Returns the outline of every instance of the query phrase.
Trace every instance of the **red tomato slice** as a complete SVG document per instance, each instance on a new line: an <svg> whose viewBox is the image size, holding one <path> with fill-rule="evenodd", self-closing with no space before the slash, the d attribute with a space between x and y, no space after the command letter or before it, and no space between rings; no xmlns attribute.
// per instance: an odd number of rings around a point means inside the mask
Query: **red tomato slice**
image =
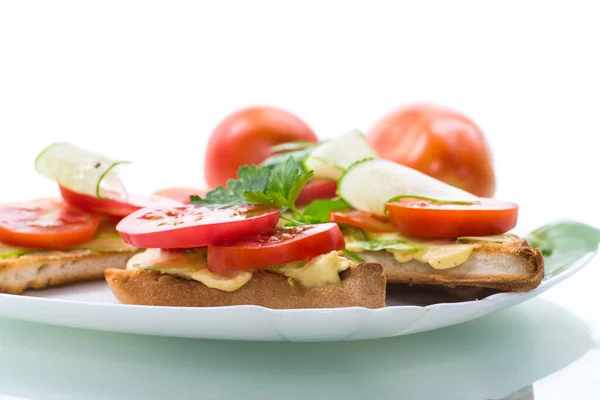
<svg viewBox="0 0 600 400"><path fill-rule="evenodd" d="M387 217L363 211L353 210L354 211L342 212L330 212L329 220L332 222L354 226L368 231L385 233L386 232L396 232L396 228L390 223Z"/></svg>
<svg viewBox="0 0 600 400"><path fill-rule="evenodd" d="M296 206L301 206L306 205L315 200L322 199L329 199L337 196L337 181L321 179L311 179L305 186L300 193L296 201Z"/></svg>
<svg viewBox="0 0 600 400"><path fill-rule="evenodd" d="M190 204L190 196L197 195L201 197L205 197L208 189L201 189L181 187L176 187L174 188L170 188L162 189L158 191L154 192L154 195L170 198L179 202L183 204Z"/></svg>
<svg viewBox="0 0 600 400"><path fill-rule="evenodd" d="M124 241L134 246L144 248L157 248L168 249L204 247L208 245L220 243L229 243L268 232L273 230L277 225L281 209L246 204L220 208L188 205L176 207L163 207L145 208L132 213L119 222L117 229Z"/></svg>
<svg viewBox="0 0 600 400"><path fill-rule="evenodd" d="M9 205L0 206L0 242L13 245L39 249L64 249L72 247L91 239L100 224L100 217L70 207L59 200L43 199Z"/></svg>
<svg viewBox="0 0 600 400"><path fill-rule="evenodd" d="M208 269L215 272L224 272L263 268L307 260L328 252L345 248L345 243L341 232L338 226L332 223L279 228L274 232L249 239L231 245L221 246L208 246Z"/></svg>
<svg viewBox="0 0 600 400"><path fill-rule="evenodd" d="M177 201L164 196L150 195L151 196L131 194L129 196L129 202L121 202L114 200L106 199L102 199L92 196L75 192L61 186L59 186L63 200L68 204L74 207L87 211L104 215L116 217L125 217L133 212L145 207L162 206L173 206L182 205Z"/></svg>
<svg viewBox="0 0 600 400"><path fill-rule="evenodd" d="M517 204L488 199L484 199L479 202L467 205L449 204L442 204L420 199L403 199L397 203L387 203L387 209L392 224L401 232L409 236L443 238L455 238L463 236L483 236L503 234L516 226L518 215L518 208Z"/></svg>

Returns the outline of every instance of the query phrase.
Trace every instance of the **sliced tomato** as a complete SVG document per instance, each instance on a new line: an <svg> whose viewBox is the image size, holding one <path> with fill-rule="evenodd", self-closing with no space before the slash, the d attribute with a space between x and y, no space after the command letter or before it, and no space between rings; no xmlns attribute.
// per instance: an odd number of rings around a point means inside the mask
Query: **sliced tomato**
<svg viewBox="0 0 600 400"><path fill-rule="evenodd" d="M277 225L281 209L255 205L244 204L222 208L189 205L174 207L164 207L144 208L133 213L121 220L117 226L117 230L125 242L137 247L171 249L204 247L211 244L229 243L268 232L273 230Z"/></svg>
<svg viewBox="0 0 600 400"><path fill-rule="evenodd" d="M39 249L66 249L90 240L100 225L100 217L70 207L61 201L52 199L43 199L9 205L0 206L0 242L13 245Z"/></svg>
<svg viewBox="0 0 600 400"><path fill-rule="evenodd" d="M296 201L296 206L301 206L306 205L315 200L322 199L329 199L337 196L337 181L321 179L311 179L305 186L300 193Z"/></svg>
<svg viewBox="0 0 600 400"><path fill-rule="evenodd" d="M208 269L214 272L224 272L263 268L296 262L305 261L331 251L344 249L345 245L342 234L338 226L332 223L279 228L273 232L239 242L231 245L221 246L208 246Z"/></svg>
<svg viewBox="0 0 600 400"><path fill-rule="evenodd" d="M462 204L443 204L426 200L405 198L399 202L387 203L387 208L391 223L402 233L410 236L440 238L455 238L463 236L483 236L503 234L516 226L518 215L518 208L517 204L488 199L483 199L478 202L466 205Z"/></svg>
<svg viewBox="0 0 600 400"><path fill-rule="evenodd" d="M354 211L342 212L331 212L328 219L332 222L354 226L372 232L395 232L396 228L390 223L389 219L385 216L358 210L352 210Z"/></svg>
<svg viewBox="0 0 600 400"><path fill-rule="evenodd" d="M156 195L166 197L177 201L183 204L190 204L190 196L197 195L201 197L205 197L208 189L202 189L182 187L176 187L172 188L168 188L157 191L153 194Z"/></svg>
<svg viewBox="0 0 600 400"><path fill-rule="evenodd" d="M75 192L59 185L62 198L68 204L74 207L87 211L104 215L116 217L124 217L142 208L162 205L163 206L174 206L181 205L181 202L163 196L153 195L148 196L132 194L129 195L129 202L120 202L115 200L103 199L88 195Z"/></svg>

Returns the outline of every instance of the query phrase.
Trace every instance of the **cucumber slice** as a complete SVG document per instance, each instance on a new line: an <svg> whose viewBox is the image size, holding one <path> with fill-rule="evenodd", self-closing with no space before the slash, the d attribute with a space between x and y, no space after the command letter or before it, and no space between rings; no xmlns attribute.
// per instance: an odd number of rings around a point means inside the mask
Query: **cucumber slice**
<svg viewBox="0 0 600 400"><path fill-rule="evenodd" d="M316 178L320 178L338 180L343 174L348 167L357 161L368 158L377 158L377 154L368 144L364 135L356 129L345 133L337 138L323 143L317 146L304 161L305 169L314 171Z"/></svg>
<svg viewBox="0 0 600 400"><path fill-rule="evenodd" d="M116 166L130 162L117 160L83 149L68 143L55 143L42 151L36 158L35 167L37 172L55 181L60 185L76 192L100 198L108 198L114 200L127 201L127 192L116 170Z"/></svg>
<svg viewBox="0 0 600 400"><path fill-rule="evenodd" d="M338 186L338 192L343 199L354 208L379 214L386 214L386 202L397 196L409 196L424 197L438 200L468 202L477 201L478 197L455 187L451 186L422 173L402 165L386 160L368 160L354 165L341 177Z"/></svg>
<svg viewBox="0 0 600 400"><path fill-rule="evenodd" d="M460 237L456 239L460 242L470 243L474 242L495 243L508 243L513 242L519 240L519 238L516 234L506 233L506 234L490 236L474 237Z"/></svg>

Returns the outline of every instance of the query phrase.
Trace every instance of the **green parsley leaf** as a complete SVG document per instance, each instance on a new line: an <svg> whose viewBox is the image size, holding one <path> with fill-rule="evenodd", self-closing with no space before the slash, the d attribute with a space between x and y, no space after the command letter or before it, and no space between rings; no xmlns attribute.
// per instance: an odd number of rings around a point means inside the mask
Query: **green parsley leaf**
<svg viewBox="0 0 600 400"><path fill-rule="evenodd" d="M190 199L193 205L207 205L215 207L226 207L232 205L250 203L291 209L296 218L303 219L302 215L295 207L295 202L301 190L312 176L314 172L305 170L292 156L288 156L287 162L259 167L254 165L241 167L238 171L238 179L228 181L226 187L221 186L207 193L206 198L202 199L198 196L191 196Z"/></svg>
<svg viewBox="0 0 600 400"><path fill-rule="evenodd" d="M289 193L289 198L293 205L298 198L300 193L304 187L313 176L315 172L311 171L306 171L302 168L302 172L299 174L295 184L292 187Z"/></svg>
<svg viewBox="0 0 600 400"><path fill-rule="evenodd" d="M295 202L301 190L313 175L313 171L305 171L303 167L298 165L295 159L290 155L285 163L265 168L270 168L270 172L265 189L261 191L246 191L244 195L247 200L253 203L287 208L295 210Z"/></svg>
<svg viewBox="0 0 600 400"><path fill-rule="evenodd" d="M259 204L274 207L288 207L288 201L286 197L281 193L271 191L267 192L262 192L257 191L253 192L246 192L245 199L250 203L255 204Z"/></svg>
<svg viewBox="0 0 600 400"><path fill-rule="evenodd" d="M321 200L316 200L310 203L303 212L304 216L312 223L324 223L329 221L329 216L330 212L340 210L347 209L351 206L342 199L323 199Z"/></svg>
<svg viewBox="0 0 600 400"><path fill-rule="evenodd" d="M243 166L237 171L238 179L235 180L231 179L227 182L226 187L220 186L213 190L207 193L206 197L203 199L196 195L190 197L191 203L195 205L208 205L220 208L240 204L248 203L244 195L247 192L263 192L267 189L270 173L270 168L258 167L255 164L250 166Z"/></svg>

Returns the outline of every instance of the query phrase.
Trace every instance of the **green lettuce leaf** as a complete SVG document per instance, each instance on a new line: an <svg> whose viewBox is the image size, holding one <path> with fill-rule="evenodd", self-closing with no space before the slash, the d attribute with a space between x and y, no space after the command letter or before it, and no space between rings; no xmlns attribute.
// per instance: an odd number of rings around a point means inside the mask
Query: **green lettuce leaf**
<svg viewBox="0 0 600 400"><path fill-rule="evenodd" d="M351 240L351 247L360 247L368 251L378 251L390 249L390 250L415 251L422 247L406 241L382 239L376 239L374 240Z"/></svg>
<svg viewBox="0 0 600 400"><path fill-rule="evenodd" d="M341 199L324 199L320 200L316 200L310 203L303 212L304 216L312 223L325 223L329 221L329 216L330 212L335 211L346 209L349 209L350 207L348 203Z"/></svg>

